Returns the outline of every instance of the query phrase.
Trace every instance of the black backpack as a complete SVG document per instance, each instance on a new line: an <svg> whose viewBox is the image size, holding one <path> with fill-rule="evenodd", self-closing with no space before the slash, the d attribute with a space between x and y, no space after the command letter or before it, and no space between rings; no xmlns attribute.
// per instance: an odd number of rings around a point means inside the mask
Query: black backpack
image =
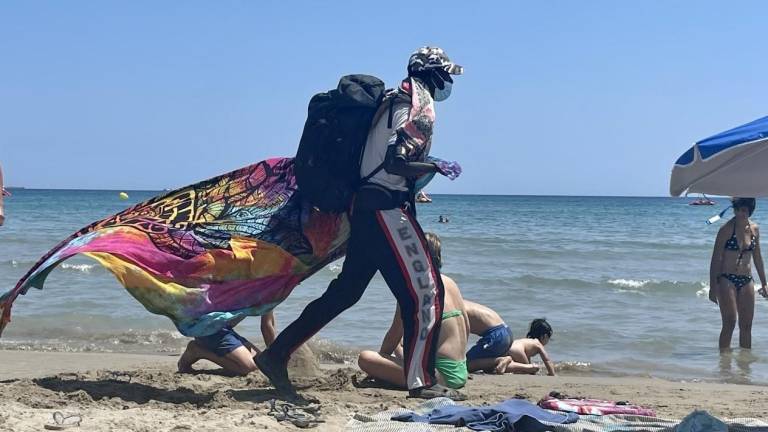
<svg viewBox="0 0 768 432"><path fill-rule="evenodd" d="M353 195L361 183L360 172L362 155L373 118L385 95L385 85L379 78L366 75L348 75L341 78L337 88L324 93L315 94L309 102L308 114L295 160L295 174L298 187L303 196L312 205L323 211L341 213L349 209Z"/></svg>

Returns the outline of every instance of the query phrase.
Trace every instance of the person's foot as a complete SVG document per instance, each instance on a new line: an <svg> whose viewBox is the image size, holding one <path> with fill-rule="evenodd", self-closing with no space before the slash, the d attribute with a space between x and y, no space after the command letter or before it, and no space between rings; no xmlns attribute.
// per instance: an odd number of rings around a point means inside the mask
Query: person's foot
<svg viewBox="0 0 768 432"><path fill-rule="evenodd" d="M287 362L275 359L269 354L269 350L265 350L259 355L254 358L256 364L260 371L268 378L270 382L280 394L290 396L296 396L296 393L289 379L287 369Z"/></svg>
<svg viewBox="0 0 768 432"><path fill-rule="evenodd" d="M435 384L430 387L425 387L409 390L409 398L431 399L439 397L445 397L457 401L462 401L466 400L466 395L458 391L446 387L439 384Z"/></svg>
<svg viewBox="0 0 768 432"><path fill-rule="evenodd" d="M193 340L188 344L186 349L179 359L177 363L178 373L193 373L194 371L192 365L199 359L195 356L196 346Z"/></svg>
<svg viewBox="0 0 768 432"><path fill-rule="evenodd" d="M493 371L494 374L502 374L506 373L508 367L512 362L512 358L508 356L503 357L495 359L495 365Z"/></svg>

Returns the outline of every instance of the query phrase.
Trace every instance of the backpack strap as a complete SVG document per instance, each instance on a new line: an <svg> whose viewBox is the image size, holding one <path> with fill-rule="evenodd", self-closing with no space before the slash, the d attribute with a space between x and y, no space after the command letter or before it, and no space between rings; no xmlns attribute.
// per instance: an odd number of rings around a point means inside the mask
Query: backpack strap
<svg viewBox="0 0 768 432"><path fill-rule="evenodd" d="M388 114L387 123L387 128L392 130L392 126L394 111L394 106L396 102L403 102L410 103L410 96L406 94L398 89L393 89L386 92L385 96L379 109L375 115L372 124L375 125L384 113L382 108L386 102L387 106ZM360 179L360 184L363 184L367 182L374 176L384 169L385 163L384 161L376 167L371 173ZM361 164L365 151L365 145L361 153Z"/></svg>
<svg viewBox="0 0 768 432"><path fill-rule="evenodd" d="M391 97L390 99L389 97L388 112L388 118L387 127L388 129L392 129L393 114L393 108L396 97Z"/></svg>

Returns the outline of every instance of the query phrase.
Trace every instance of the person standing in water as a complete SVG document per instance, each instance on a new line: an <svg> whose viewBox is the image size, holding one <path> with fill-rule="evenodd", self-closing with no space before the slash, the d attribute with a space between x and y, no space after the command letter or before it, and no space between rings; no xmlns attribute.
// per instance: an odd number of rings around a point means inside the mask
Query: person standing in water
<svg viewBox="0 0 768 432"><path fill-rule="evenodd" d="M4 196L10 196L10 193L5 190L3 178L2 168L0 165L0 226L4 225L5 220L4 205Z"/></svg>
<svg viewBox="0 0 768 432"><path fill-rule="evenodd" d="M738 322L739 328L739 346L744 349L751 349L751 331L754 313L755 295L751 264L754 258L755 265L762 287L759 292L763 297L767 297L765 272L760 249L760 234L758 225L750 220L756 206L756 200L752 198L732 198L734 216L720 228L716 238L710 265L710 286L709 299L719 305L722 321L722 327L719 339L719 347L721 351L729 351L733 332Z"/></svg>
<svg viewBox="0 0 768 432"><path fill-rule="evenodd" d="M368 180L357 189L351 212L351 231L342 272L330 284L323 295L309 304L297 319L283 330L272 345L256 357L256 364L279 392L291 395L296 394L287 373L287 363L294 350L319 331L337 316L359 300L376 272L381 273L400 306L403 327L405 383L411 397L427 398L442 397L460 398L462 394L438 384L435 374L436 351L444 299L444 289L439 270L434 265L426 246L424 233L415 216L416 179L420 176L439 173L454 180L462 171L456 162L428 162L435 115L433 102L445 100L450 95L453 81L452 75L461 75L464 69L451 61L441 48L424 46L410 56L407 68L408 75L397 90L389 93L375 115L368 135L361 162L360 178Z"/></svg>

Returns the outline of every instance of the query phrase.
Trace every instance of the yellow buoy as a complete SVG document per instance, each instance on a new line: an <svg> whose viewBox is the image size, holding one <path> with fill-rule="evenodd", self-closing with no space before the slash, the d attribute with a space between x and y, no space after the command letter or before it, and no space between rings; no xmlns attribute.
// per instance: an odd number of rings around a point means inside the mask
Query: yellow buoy
<svg viewBox="0 0 768 432"><path fill-rule="evenodd" d="M121 192L119 193L119 197L121 200L125 200L129 199L129 195L125 192Z"/></svg>

